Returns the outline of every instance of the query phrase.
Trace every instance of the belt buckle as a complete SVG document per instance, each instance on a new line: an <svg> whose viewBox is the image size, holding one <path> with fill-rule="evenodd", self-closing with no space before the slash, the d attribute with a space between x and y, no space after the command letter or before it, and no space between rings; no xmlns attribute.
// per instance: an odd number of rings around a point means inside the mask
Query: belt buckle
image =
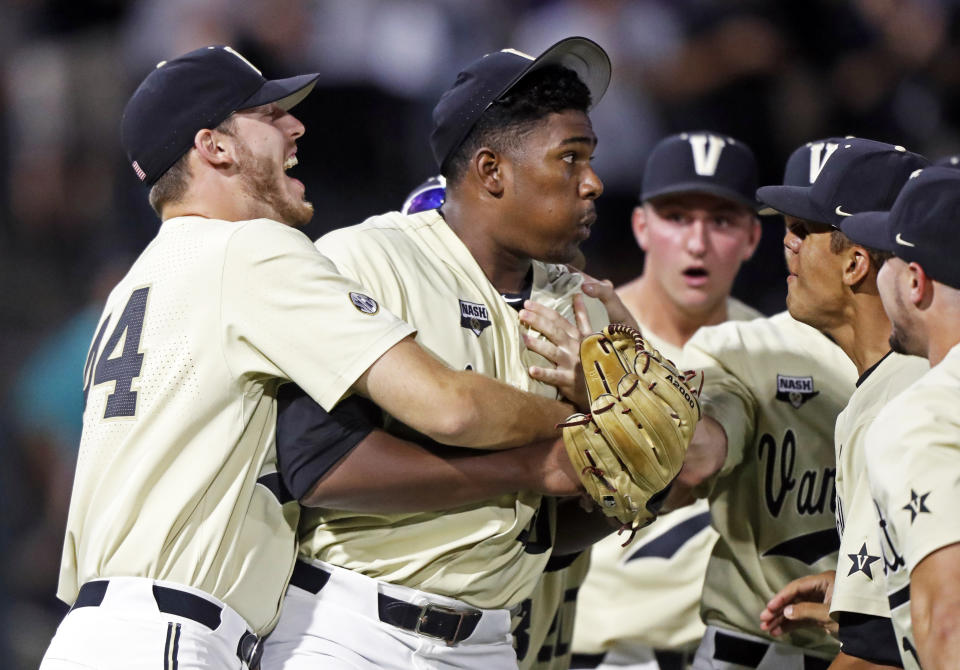
<svg viewBox="0 0 960 670"><path fill-rule="evenodd" d="M470 612L464 612L445 606L428 603L421 606L414 632L423 636L443 641L449 646L453 645L462 626L463 618ZM421 630L421 625L428 620L428 614L431 612L436 612L458 616L457 626L450 638Z"/></svg>
<svg viewBox="0 0 960 670"><path fill-rule="evenodd" d="M263 651L262 639L254 634L247 632L242 636L239 645L239 652L240 660L251 670L259 670L260 663Z"/></svg>

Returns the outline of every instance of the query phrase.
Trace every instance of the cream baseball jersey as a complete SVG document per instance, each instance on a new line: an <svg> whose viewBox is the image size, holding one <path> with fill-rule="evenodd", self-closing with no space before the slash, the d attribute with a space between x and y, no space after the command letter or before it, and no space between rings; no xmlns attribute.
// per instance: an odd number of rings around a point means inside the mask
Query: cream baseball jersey
<svg viewBox="0 0 960 670"><path fill-rule="evenodd" d="M655 649L675 649L689 647L699 641L705 631L699 613L703 582L709 556L717 535L710 525L708 502L700 499L694 504L661 516L649 526L639 531L631 544L623 548L623 538L613 534L593 545L590 570L579 594L573 644L576 653L595 654L607 651L619 643L638 643ZM644 337L666 357L678 363L682 370L687 367L681 358L682 349L665 342L643 324L639 324ZM750 320L763 315L734 298L728 298L728 313L730 320Z"/></svg>
<svg viewBox="0 0 960 670"><path fill-rule="evenodd" d="M960 526L957 522L956 512L960 501L960 402L960 345L953 347L942 361L890 402L879 415L866 433L866 465L870 488L879 518L878 534L886 576L888 601L904 668L919 668L911 622L910 599L910 573L927 556L938 549L960 541Z"/></svg>
<svg viewBox="0 0 960 670"><path fill-rule="evenodd" d="M728 443L727 459L709 489L711 520L719 536L709 560L700 612L705 623L770 639L759 627L759 615L768 600L788 582L801 576L835 568L839 543L835 522L835 462L833 435L836 418L852 393L857 376L856 369L840 348L814 329L782 313L767 319L728 323L700 329L687 344L682 355L684 366L704 370L705 384L701 401L704 413L716 419L725 429ZM836 652L836 642L823 632L798 631L778 641L826 655Z"/></svg>
<svg viewBox="0 0 960 670"><path fill-rule="evenodd" d="M374 302L357 283L339 276L301 232L272 220L228 222L195 217L169 219L109 296L85 366L83 429L63 551L58 596L71 604L83 582L97 578L136 576L170 581L202 589L234 608L258 634L272 627L296 554L297 503L284 495L276 469L275 431L277 386L293 379L324 406L331 409L375 359L413 330Z"/></svg>
<svg viewBox="0 0 960 670"><path fill-rule="evenodd" d="M926 359L891 352L862 376L847 406L838 417L835 434L837 457L837 525L842 538L830 611L834 617L841 611L890 618L883 572L882 556L877 529L877 519L867 480L865 435L870 426L888 402L930 369Z"/></svg>
<svg viewBox="0 0 960 670"><path fill-rule="evenodd" d="M520 492L482 503L437 512L388 515L359 514L321 509L303 511L300 528L300 554L359 572L377 579L455 598L481 608L491 609L515 606L531 593L550 555L555 522L536 493ZM532 392L555 397L556 389L529 378L527 366L545 364L544 360L525 348L518 316L487 279L477 262L435 209L408 216L394 212L372 218L359 225L332 232L317 241L317 247L334 262L341 273L368 284L375 299L418 328L418 343L455 369L469 369ZM581 278L562 267L533 263L531 298L572 319L572 297L580 291ZM599 302L587 301L596 324L605 322Z"/></svg>

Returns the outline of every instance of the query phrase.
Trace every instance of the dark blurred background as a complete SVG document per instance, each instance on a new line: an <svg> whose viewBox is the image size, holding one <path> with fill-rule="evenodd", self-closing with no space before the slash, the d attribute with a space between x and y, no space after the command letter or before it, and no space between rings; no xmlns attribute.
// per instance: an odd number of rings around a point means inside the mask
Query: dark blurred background
<svg viewBox="0 0 960 670"><path fill-rule="evenodd" d="M595 165L607 188L598 204L599 220L585 249L589 273L622 282L638 274L643 261L628 226L648 148L665 133L705 129L727 133L752 145L760 161L761 183L777 183L787 154L800 143L819 137L849 134L897 143L935 159L960 150L960 54L957 0L172 0L2 0L0 7L0 374L0 445L2 449L0 543L0 658L9 669L34 668L66 607L55 600L55 585L80 424L82 367L105 294L155 232L158 222L118 145L118 123L124 101L156 62L207 44L231 44L271 78L313 71L323 73L317 89L295 112L309 130L300 144L297 172L317 210L310 237L399 206L408 190L436 171L427 143L432 106L462 65L487 52L510 46L534 55L569 34L592 37L609 51L615 68L611 88L591 117L600 140ZM770 315L783 309L785 269L781 250L782 222L768 219L759 253L743 270L734 293Z"/></svg>

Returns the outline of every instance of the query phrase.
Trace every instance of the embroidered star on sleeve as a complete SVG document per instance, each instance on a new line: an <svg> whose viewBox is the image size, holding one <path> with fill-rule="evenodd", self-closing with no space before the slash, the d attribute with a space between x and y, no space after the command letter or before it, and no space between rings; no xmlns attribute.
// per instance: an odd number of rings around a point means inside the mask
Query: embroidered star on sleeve
<svg viewBox="0 0 960 670"><path fill-rule="evenodd" d="M911 525L918 515L922 513L930 513L930 510L926 507L925 502L931 492L928 492L921 495L918 495L915 490L911 489L911 497L909 503L902 508L903 509L911 513Z"/></svg>
<svg viewBox="0 0 960 670"><path fill-rule="evenodd" d="M858 553L848 555L852 562L848 577L858 572L863 572L868 579L873 580L871 565L881 557L869 555L864 542Z"/></svg>

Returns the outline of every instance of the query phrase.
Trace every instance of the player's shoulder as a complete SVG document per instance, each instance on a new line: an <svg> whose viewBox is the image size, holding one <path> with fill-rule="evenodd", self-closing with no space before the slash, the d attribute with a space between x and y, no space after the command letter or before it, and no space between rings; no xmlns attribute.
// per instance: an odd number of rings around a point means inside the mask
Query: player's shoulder
<svg viewBox="0 0 960 670"><path fill-rule="evenodd" d="M748 321L763 318L764 314L758 310L732 296L728 296L727 303L728 321Z"/></svg>
<svg viewBox="0 0 960 670"><path fill-rule="evenodd" d="M315 244L321 251L337 252L378 253L396 253L417 248L416 237L423 230L437 225L443 221L435 209L410 215L394 211L372 216L360 223L330 231L318 239Z"/></svg>

